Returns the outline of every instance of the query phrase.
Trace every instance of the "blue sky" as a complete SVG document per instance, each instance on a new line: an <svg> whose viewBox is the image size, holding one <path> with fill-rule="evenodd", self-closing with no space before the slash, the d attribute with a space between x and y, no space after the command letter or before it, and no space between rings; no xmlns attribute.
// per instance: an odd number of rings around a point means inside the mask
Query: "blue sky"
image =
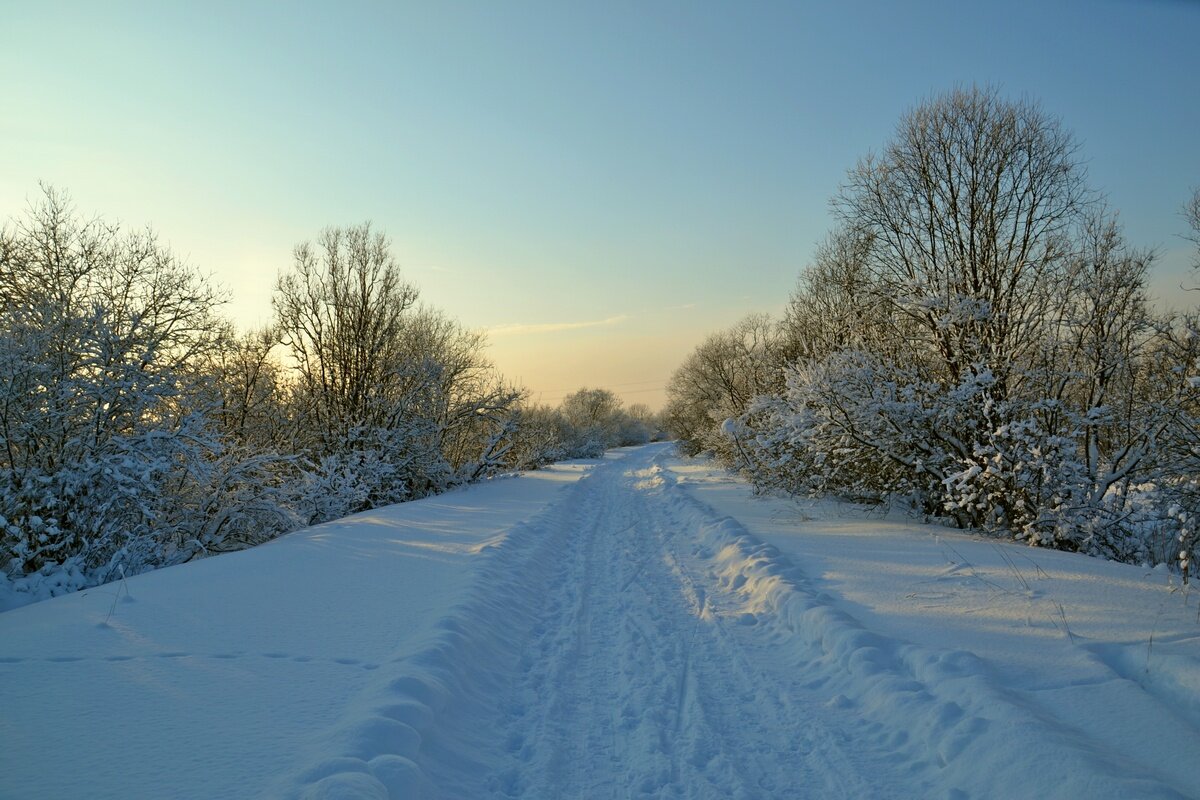
<svg viewBox="0 0 1200 800"><path fill-rule="evenodd" d="M660 403L668 373L705 334L757 309L778 313L815 244L830 226L827 202L855 160L886 143L900 116L916 102L959 84L992 83L1009 96L1034 96L1079 138L1092 182L1121 214L1130 241L1161 252L1154 288L1170 302L1190 263L1179 209L1200 177L1200 2L1078 2L624 3L37 3L7 4L0 29L0 69L6 89L0 136L0 212L18 214L41 180L69 190L82 210L153 228L234 294L228 312L245 326L268 320L274 276L290 264L291 247L325 227L371 220L391 236L398 258L425 298L475 328L493 329L493 356L500 368L552 402L583 383L612 386L630 402Z"/></svg>

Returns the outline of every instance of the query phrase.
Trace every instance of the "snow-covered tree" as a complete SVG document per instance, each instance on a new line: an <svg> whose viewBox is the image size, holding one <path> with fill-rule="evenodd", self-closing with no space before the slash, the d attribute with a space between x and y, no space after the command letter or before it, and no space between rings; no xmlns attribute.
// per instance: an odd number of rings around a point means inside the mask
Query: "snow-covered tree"
<svg viewBox="0 0 1200 800"><path fill-rule="evenodd" d="M332 492L346 498L314 518L425 496L459 481L478 479L502 466L514 426L511 418L522 393L498 377L484 354L485 340L437 310L416 307L418 291L403 279L385 236L365 226L325 229L314 246L306 242L295 249L293 270L279 278L275 299L278 331L298 377L290 399L296 435L295 450L317 464L316 473Z"/></svg>
<svg viewBox="0 0 1200 800"><path fill-rule="evenodd" d="M328 448L345 441L353 429L383 425L394 412L392 396L409 377L401 367L408 365L403 350L405 314L417 302L418 290L403 279L386 237L366 224L348 228L327 228L319 234L316 246L307 241L295 247L292 270L279 276L274 301L279 331L300 379L306 413L319 446Z"/></svg>
<svg viewBox="0 0 1200 800"><path fill-rule="evenodd" d="M486 340L482 333L469 331L440 311L424 308L407 316L402 335L402 348L406 362L426 367L420 389L422 396L420 412L434 421L437 433L433 445L444 457L458 480L473 480L493 472L503 464L513 431L512 414L524 393L499 376L485 353Z"/></svg>
<svg viewBox="0 0 1200 800"><path fill-rule="evenodd" d="M610 390L585 387L569 395L555 408L544 405L520 405L512 417L511 447L506 453L506 462L516 469L532 469L556 461L575 458L596 458L607 448L643 444L662 434L656 417L645 404L635 404L626 409L619 398Z"/></svg>
<svg viewBox="0 0 1200 800"><path fill-rule="evenodd" d="M295 448L292 438L296 432L289 421L290 405L293 389L279 355L279 337L273 329L265 328L242 334L237 333L230 324L225 326L207 367L213 396L210 401L219 429L238 443L254 450L290 452Z"/></svg>
<svg viewBox="0 0 1200 800"><path fill-rule="evenodd" d="M206 417L205 366L217 345L219 294L193 269L160 245L152 232L126 232L99 219L80 221L66 194L47 188L41 201L0 232L0 504L0 540L8 572L23 576L64 570L85 580L102 579L121 566L128 572L187 557L191 543L210 522L207 513L226 514L210 500L186 519L179 518L180 498L208 480L210 467L231 475L239 473Z"/></svg>
<svg viewBox="0 0 1200 800"><path fill-rule="evenodd" d="M1087 209L1088 194L1073 137L1032 101L1006 101L995 89L959 89L917 106L901 120L894 138L879 155L866 157L853 169L832 207L843 223L872 237L866 255L873 291L890 306L892 319L912 321L924 347L936 357L937 378L955 383L982 364L993 372L995 396L1002 396L1016 376L1010 374L1040 342L1042 321L1057 297L1072 256L1070 234Z"/></svg>
<svg viewBox="0 0 1200 800"><path fill-rule="evenodd" d="M741 413L756 396L780 390L782 386L782 347L778 328L767 314L754 314L746 317L730 328L708 336L674 373L667 387L668 403L664 413L665 423L674 436L680 440L685 451L692 454L706 450L727 450L727 441L719 434L722 422Z"/></svg>
<svg viewBox="0 0 1200 800"><path fill-rule="evenodd" d="M25 216L0 228L0 568L17 589L33 596L77 588L125 574L256 544L302 526L389 503L414 499L512 467L521 458L536 464L574 454L577 431L556 411L567 447L533 448L516 455L528 415L519 408L523 393L497 375L485 354L486 340L436 310L416 308L417 290L402 279L385 237L364 226L323 231L317 242L296 247L293 270L281 276L275 298L276 325L242 335L217 315L222 297L197 271L160 245L153 232L127 232L100 219L81 220L64 194L48 188Z"/></svg>
<svg viewBox="0 0 1200 800"><path fill-rule="evenodd" d="M761 485L796 491L831 491L861 499L905 498L924 513L949 516L961 525L995 529L1034 543L1136 561L1168 559L1166 538L1194 547L1196 480L1189 453L1195 450L1195 388L1194 319L1162 320L1146 301L1146 281L1153 254L1128 247L1116 222L1085 184L1073 137L1033 102L1005 100L993 89L968 89L936 97L907 113L887 147L856 165L833 205L839 226L818 249L790 301L780 335L785 385L754 397L724 389L721 350L708 341L681 368L673 385L671 417L688 450L709 449ZM715 428L725 443L709 444Z"/></svg>

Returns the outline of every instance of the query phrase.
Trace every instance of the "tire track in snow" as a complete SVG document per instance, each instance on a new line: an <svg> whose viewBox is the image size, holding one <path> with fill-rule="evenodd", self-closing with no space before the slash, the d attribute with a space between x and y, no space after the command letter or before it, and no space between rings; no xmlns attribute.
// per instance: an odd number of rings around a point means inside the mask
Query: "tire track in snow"
<svg viewBox="0 0 1200 800"><path fill-rule="evenodd" d="M537 634L535 623L561 558L572 512L588 497L589 474L562 489L560 496L535 516L513 526L482 550L475 583L467 598L434 626L434 632L423 645L401 641L399 654L373 672L373 680L347 708L340 726L322 733L307 754L299 754L300 769L282 775L267 796L309 800L360 798L364 800L398 800L410 798L474 798L486 796L485 781L504 758L503 742L496 741L496 717L503 710L498 700L530 665L523 646Z"/></svg>
<svg viewBox="0 0 1200 800"><path fill-rule="evenodd" d="M593 476L565 550L563 567L548 589L546 606L535 629L543 632L532 646L534 664L514 689L510 704L527 712L510 717L507 740L516 745L512 760L489 785L496 797L838 797L885 796L890 793L857 775L858 765L839 750L840 737L778 699L795 690L754 669L712 608L714 586L705 587L677 554L677 543L688 538L687 522L672 514L662 495L662 472L650 459L654 451L641 451Z"/></svg>
<svg viewBox="0 0 1200 800"><path fill-rule="evenodd" d="M987 787L985 796L1045 796L1046 776L1063 775L1064 783L1055 796L1178 798L1186 795L1082 731L1065 725L996 680L985 663L969 652L921 647L870 630L838 608L837 599L815 590L803 572L772 546L756 538L732 518L722 516L682 487L672 487L673 501L660 505L698 530L692 567L725 590L721 596L732 601L726 619L748 620L750 631L767 633L770 643L763 647L763 637L725 629L744 645L729 652L739 655L754 654L742 663L749 673L766 672L773 680L796 690L778 697L786 708L826 698L816 715L830 721L840 713L848 747L836 748L863 766L858 774L871 774L873 763L892 778L877 784L868 796L940 796L964 800L972 795L961 787ZM791 679L777 667L790 662Z"/></svg>
<svg viewBox="0 0 1200 800"><path fill-rule="evenodd" d="M706 569L705 549L697 543L697 521L693 515L679 513L680 498L669 473L662 470L657 457L651 470L660 486L644 499L647 509L657 517L663 555L670 577L696 614L701 645L698 651L707 679L697 700L706 713L721 721L714 727L721 735L721 753L740 757L747 766L742 775L744 782L753 788L748 797L862 797L915 796L911 783L894 773L893 764L865 756L861 743L849 748L850 736L832 726L829 711L819 704L802 702L807 694L777 650L763 640L762 632L728 624L729 619L744 620L739 600ZM712 749L713 744L695 741L692 747ZM707 522L719 521L715 514Z"/></svg>
<svg viewBox="0 0 1200 800"><path fill-rule="evenodd" d="M440 632L420 653L403 655L377 669L378 683L348 710L347 723L326 742L321 759L296 778L291 796L310 798L578 798L971 797L955 783L988 787L992 796L1024 796L1030 768L1083 774L1089 797L1181 796L1110 754L1100 759L1081 732L1063 731L989 678L985 665L969 653L916 647L867 629L837 606L779 553L675 484L662 446L622 452L597 466L537 517L513 528L485 557L470 599L436 626Z"/></svg>

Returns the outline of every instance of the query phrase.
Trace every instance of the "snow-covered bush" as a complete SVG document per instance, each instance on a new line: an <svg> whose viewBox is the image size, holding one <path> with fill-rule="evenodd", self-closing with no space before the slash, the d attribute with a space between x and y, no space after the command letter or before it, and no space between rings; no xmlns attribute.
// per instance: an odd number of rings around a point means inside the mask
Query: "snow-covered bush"
<svg viewBox="0 0 1200 800"><path fill-rule="evenodd" d="M729 440L720 434L720 427L724 420L741 414L755 398L781 389L783 360L777 327L768 315L756 314L744 318L729 329L709 336L674 373L667 387L668 403L664 413L664 424L688 455L711 450L728 461L734 456Z"/></svg>
<svg viewBox="0 0 1200 800"><path fill-rule="evenodd" d="M326 229L316 243L295 248L293 269L280 278L274 300L277 320L271 327L241 336L216 315L222 298L193 268L175 258L150 232L127 233L101 220L81 221L63 194L47 188L43 201L0 233L0 605L70 591L115 577L257 544L297 528L378 506L416 499L517 466L533 467L562 458L601 454L606 447L647 441L658 429L647 409L627 413L611 392L583 390L554 412L519 407L524 393L498 376L485 355L486 339L436 310L416 307L417 290L402 279L386 238L365 226Z"/></svg>
<svg viewBox="0 0 1200 800"><path fill-rule="evenodd" d="M698 348L672 380L670 418L687 452L711 451L763 488L830 492L863 500L905 499L921 512L1048 546L1132 561L1194 560L1200 506L1196 321L1160 318L1146 302L1146 284L1153 253L1128 248L1114 219L1086 188L1073 137L1031 101L1006 102L993 89L968 89L937 97L906 114L887 148L857 164L833 204L839 225L804 271L776 336L783 385L744 391L746 369L721 334Z"/></svg>
<svg viewBox="0 0 1200 800"><path fill-rule="evenodd" d="M522 405L512 417L505 462L513 469L535 469L546 464L568 459L601 457L607 448L642 444L663 436L657 417L645 405L636 404L626 409L612 391L583 388L566 397L559 407L540 405Z"/></svg>
<svg viewBox="0 0 1200 800"><path fill-rule="evenodd" d="M159 246L152 233L125 233L100 221L78 222L66 197L47 189L44 201L0 234L0 283L3 287L3 326L0 330L0 503L0 512L9 520L3 545L18 573L32 573L79 555L89 570L103 570L114 556L148 534L169 478L198 446L194 410L189 406L193 387L202 379L196 368L212 343L212 313L218 298L198 275Z"/></svg>
<svg viewBox="0 0 1200 800"><path fill-rule="evenodd" d="M510 420L521 393L497 376L482 352L486 341L436 310L416 308L417 290L402 279L386 237L365 226L328 229L321 233L315 247L307 242L296 247L293 270L280 277L275 297L278 334L296 369L289 400L293 451L315 463L314 478L331 495L326 508L313 511L312 520L426 496L461 482L478 479L501 467L513 426Z"/></svg>
<svg viewBox="0 0 1200 800"><path fill-rule="evenodd" d="M758 472L785 469L796 487L832 492L862 500L879 500L891 495L916 496L930 512L941 504L940 487L954 458L961 413L934 384L920 380L915 371L884 362L870 353L849 350L836 352L818 362L796 364L786 370L786 392L776 400L760 399L739 421L745 431L737 440L752 443L756 466L749 471L750 479L769 485L781 485L778 477L757 478Z"/></svg>
<svg viewBox="0 0 1200 800"><path fill-rule="evenodd" d="M79 222L65 196L46 189L44 201L0 233L0 517L0 546L4 570L27 589L37 582L55 592L110 578L121 568L130 573L261 540L296 526L289 504L296 467L286 458L232 446L216 424L210 363L220 346L222 328L215 316L219 295L193 270L159 245L152 233L126 233L99 220Z"/></svg>

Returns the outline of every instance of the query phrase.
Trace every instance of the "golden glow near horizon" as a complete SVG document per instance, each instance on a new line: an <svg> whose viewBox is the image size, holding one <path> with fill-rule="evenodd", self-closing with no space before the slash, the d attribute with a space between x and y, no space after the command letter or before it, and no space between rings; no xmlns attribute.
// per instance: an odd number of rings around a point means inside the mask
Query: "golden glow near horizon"
<svg viewBox="0 0 1200 800"><path fill-rule="evenodd" d="M399 4L346 10L300 2L287 6L184 4L117 6L70 1L14 5L0 26L0 71L6 76L5 123L0 129L0 217L19 216L41 180L72 193L80 212L155 230L173 249L230 291L227 313L243 329L267 324L276 275L290 266L292 247L328 226L371 222L392 239L395 256L426 302L489 336L496 367L551 403L574 386L608 386L626 401L660 406L670 373L705 336L754 311L781 312L799 272L831 225L826 204L856 161L886 140L904 111L932 92L971 82L998 85L1010 96L1033 95L1082 140L1091 181L1121 215L1131 245L1160 249L1151 289L1168 305L1191 275L1179 209L1200 179L1200 105L1194 102L1200 54L1193 40L1200 18L1197 4L1111 4L1082 16L1076 7L1017 0L1000 15L987 5L880 4L869 15L847 5L765 4L752 14L730 5L613 8L604 4Z"/></svg>

